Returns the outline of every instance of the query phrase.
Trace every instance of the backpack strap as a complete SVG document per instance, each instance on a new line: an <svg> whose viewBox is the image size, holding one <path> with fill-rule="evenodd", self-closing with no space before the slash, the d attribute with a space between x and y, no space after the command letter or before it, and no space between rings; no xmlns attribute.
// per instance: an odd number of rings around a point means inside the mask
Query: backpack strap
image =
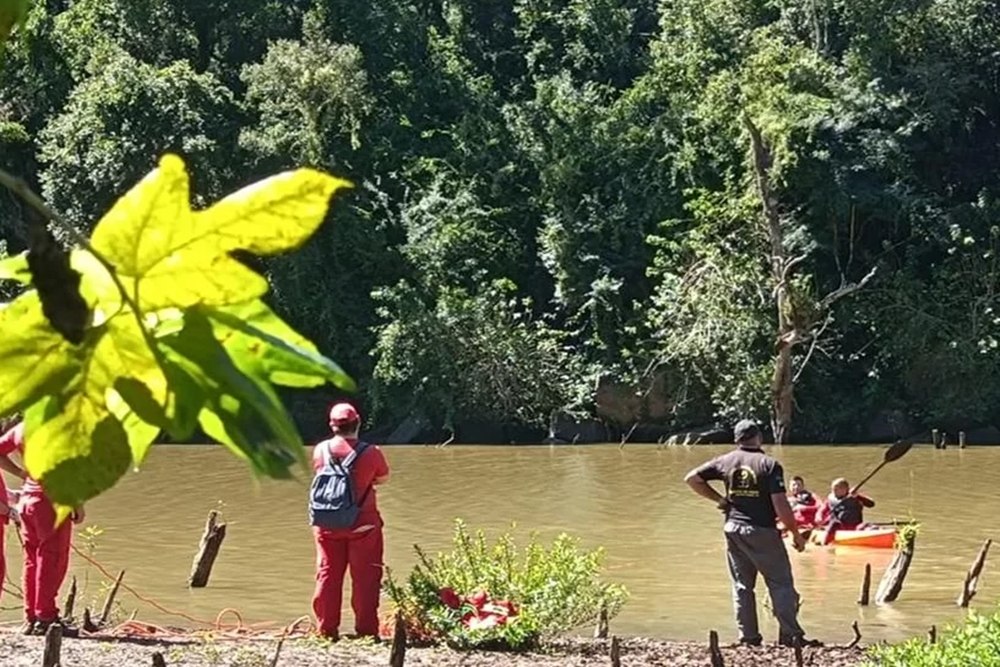
<svg viewBox="0 0 1000 667"><path fill-rule="evenodd" d="M359 441L357 446L352 453L354 460L351 461L351 465L355 461L370 447L369 443L363 441ZM357 503L358 507L361 507L364 503L375 484L372 484L366 489Z"/></svg>

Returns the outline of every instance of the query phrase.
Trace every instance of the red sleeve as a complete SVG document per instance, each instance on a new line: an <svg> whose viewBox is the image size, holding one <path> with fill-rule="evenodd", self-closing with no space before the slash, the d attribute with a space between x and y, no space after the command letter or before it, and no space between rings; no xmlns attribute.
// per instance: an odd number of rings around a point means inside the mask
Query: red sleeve
<svg viewBox="0 0 1000 667"><path fill-rule="evenodd" d="M23 424L19 424L7 430L0 438L0 456L7 456L23 449Z"/></svg>
<svg viewBox="0 0 1000 667"><path fill-rule="evenodd" d="M374 459L374 478L383 477L389 474L389 468L388 463L382 451L379 447L375 446L373 449L377 455Z"/></svg>

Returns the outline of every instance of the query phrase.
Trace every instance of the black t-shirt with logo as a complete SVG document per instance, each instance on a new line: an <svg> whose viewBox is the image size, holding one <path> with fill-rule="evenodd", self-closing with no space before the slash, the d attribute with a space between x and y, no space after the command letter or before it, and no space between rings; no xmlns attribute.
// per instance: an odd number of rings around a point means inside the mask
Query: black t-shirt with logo
<svg viewBox="0 0 1000 667"><path fill-rule="evenodd" d="M776 516L771 498L772 493L785 493L784 473L780 463L759 449L738 448L733 451L711 460L697 469L697 474L705 481L724 481L726 488L726 496L730 504L726 520L749 525L772 528L776 527Z"/></svg>

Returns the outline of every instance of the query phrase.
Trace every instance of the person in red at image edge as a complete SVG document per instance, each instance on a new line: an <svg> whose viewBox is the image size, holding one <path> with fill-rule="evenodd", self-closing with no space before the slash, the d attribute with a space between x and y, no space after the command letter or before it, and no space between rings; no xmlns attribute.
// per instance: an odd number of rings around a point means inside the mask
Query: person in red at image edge
<svg viewBox="0 0 1000 667"><path fill-rule="evenodd" d="M56 510L39 483L25 474L20 499L21 532L24 546L23 589L26 621L23 631L27 634L44 634L52 623L61 623L56 599L68 569L73 525L67 520L56 526ZM24 426L22 421L0 436L0 458L13 465L8 456L15 452L24 458ZM80 523L84 518L84 510L82 506L73 511L71 518L73 523ZM76 636L76 629L64 626L63 636ZM4 469L11 470L5 465L0 465Z"/></svg>
<svg viewBox="0 0 1000 667"><path fill-rule="evenodd" d="M5 531L7 522L13 522L15 529L19 526L20 520L19 512L16 507L17 501L16 492L8 491L3 475L0 473L0 597L2 597L2 584L6 579ZM21 480L25 480L26 474L22 468L15 463L6 455L0 454L0 470L4 471ZM14 438L15 428L6 431L0 438L0 452L9 449L8 441Z"/></svg>
<svg viewBox="0 0 1000 667"><path fill-rule="evenodd" d="M349 485L357 511L356 519L344 527L334 528L320 526L318 520L313 520L317 552L316 588L313 600L313 608L321 634L333 640L339 637L344 576L349 567L352 581L352 606L355 616L355 630L358 636L378 637L379 626L378 611L383 565L383 522L377 506L376 486L385 483L389 477L389 466L381 450L358 439L360 416L354 407L347 403L338 403L330 409L329 422L333 437L316 444L313 453L313 466L319 477L328 462L342 465L349 474ZM311 514L314 507L311 496Z"/></svg>

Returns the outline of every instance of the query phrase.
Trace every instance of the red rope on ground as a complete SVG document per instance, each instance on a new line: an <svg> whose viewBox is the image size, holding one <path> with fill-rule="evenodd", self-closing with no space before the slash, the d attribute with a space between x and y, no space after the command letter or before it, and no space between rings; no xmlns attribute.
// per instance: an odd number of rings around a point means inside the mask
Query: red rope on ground
<svg viewBox="0 0 1000 667"><path fill-rule="evenodd" d="M134 588L122 582L121 587L137 599L151 606L165 615L181 618L211 629L186 629L168 628L153 624L132 619L106 631L87 634L93 637L106 637L187 638L207 634L216 639L245 639L249 638L272 639L294 636L307 636L315 630L315 626L309 616L302 616L280 630L274 628L277 624L273 622L258 623L247 625L239 611L233 608L226 608L220 611L214 622L196 618L185 613L169 609L156 601L137 592ZM109 581L116 581L116 577L98 561L82 551L74 545L73 550L76 554L93 566ZM235 625L226 626L222 620L228 615L235 616Z"/></svg>

